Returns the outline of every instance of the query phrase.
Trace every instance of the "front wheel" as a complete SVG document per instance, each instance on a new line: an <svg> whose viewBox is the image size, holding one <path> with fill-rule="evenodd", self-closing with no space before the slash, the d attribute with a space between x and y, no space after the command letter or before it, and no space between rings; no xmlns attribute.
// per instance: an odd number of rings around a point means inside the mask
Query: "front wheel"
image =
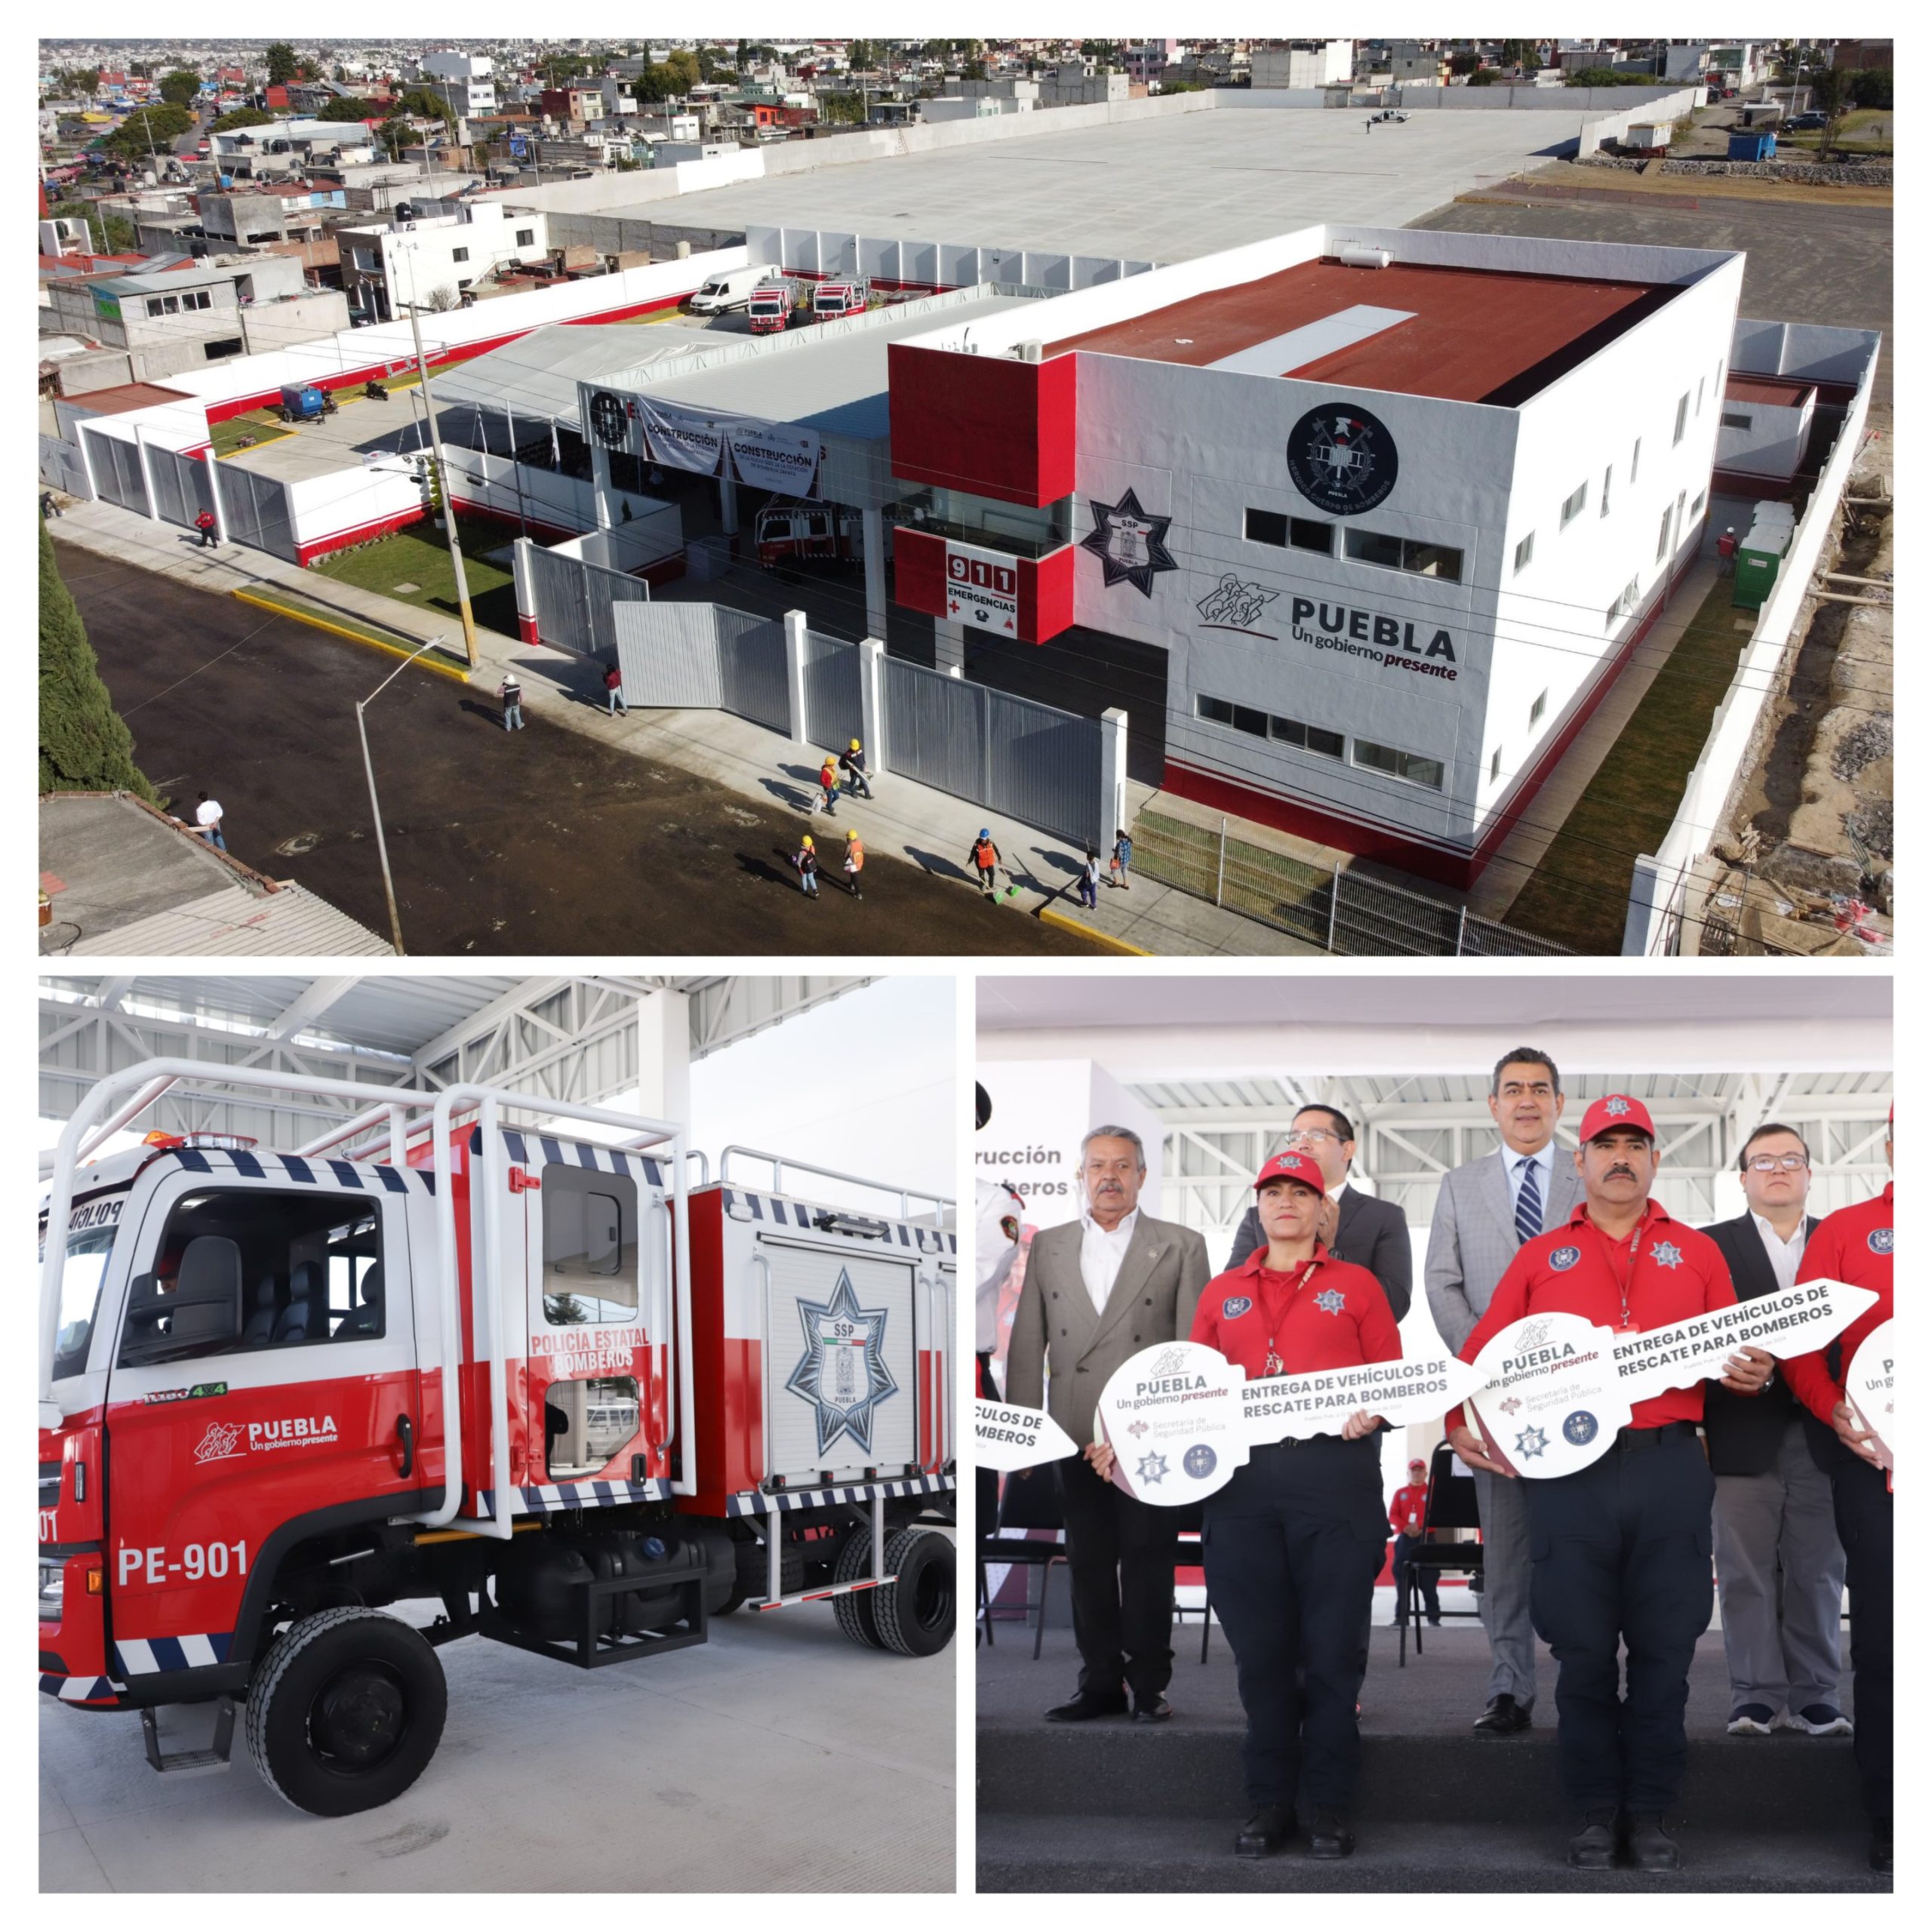
<svg viewBox="0 0 1932 1932"><path fill-rule="evenodd" d="M410 1788L426 1767L439 1743L447 1711L446 1679L435 1651L416 1630L381 1611L346 1606L300 1618L273 1642L255 1669L247 1701L246 1738L249 1752L266 1783L291 1804L320 1817L349 1816L388 1803Z"/></svg>

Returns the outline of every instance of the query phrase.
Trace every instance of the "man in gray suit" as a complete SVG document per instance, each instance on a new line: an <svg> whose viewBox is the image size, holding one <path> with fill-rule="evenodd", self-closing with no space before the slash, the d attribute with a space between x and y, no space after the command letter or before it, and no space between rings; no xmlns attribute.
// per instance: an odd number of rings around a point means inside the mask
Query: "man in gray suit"
<svg viewBox="0 0 1932 1932"><path fill-rule="evenodd" d="M1333 1258L1365 1267L1378 1279L1398 1324L1405 1315L1412 1300L1413 1251L1404 1215L1396 1204L1362 1193L1348 1183L1348 1175L1356 1149L1355 1130L1346 1116L1334 1108L1318 1103L1300 1109L1294 1117L1284 1149L1311 1155L1321 1168L1329 1194L1316 1234ZM1251 1206L1240 1225L1225 1269L1230 1272L1245 1263L1257 1249L1268 1245L1256 1208Z"/></svg>
<svg viewBox="0 0 1932 1932"><path fill-rule="evenodd" d="M1425 1263L1425 1285L1430 1310L1442 1340L1451 1352L1459 1350L1490 1303L1496 1287L1522 1242L1566 1222L1582 1197L1581 1183L1570 1160L1556 1161L1554 1131L1564 1104L1556 1063L1539 1049L1522 1047L1508 1054L1494 1069L1488 1106L1502 1138L1501 1149L1451 1171L1439 1187ZM1489 1702L1474 1727L1480 1732L1503 1736L1528 1728L1535 1697L1535 1635L1531 1625L1528 1515L1521 1482L1473 1470L1484 1543L1482 1617L1493 1655Z"/></svg>
<svg viewBox="0 0 1932 1932"><path fill-rule="evenodd" d="M1077 1444L1091 1443L1097 1400L1113 1371L1143 1349L1189 1336L1197 1298L1211 1272L1201 1234L1143 1214L1137 1205L1146 1173L1143 1143L1130 1129L1102 1124L1082 1139L1080 1179L1085 1208L1078 1220L1042 1229L1033 1238L1008 1344L1005 1399L1021 1406L1044 1407ZM1174 1571L1178 1539L1178 1512L1141 1503L1097 1475L1084 1457L1068 1457L1054 1466L1062 1499L1075 1638L1083 1663L1075 1696L1046 1712L1051 1721L1071 1721L1126 1713L1130 1690L1134 1719L1153 1723L1171 1715L1164 1693L1171 1676Z"/></svg>

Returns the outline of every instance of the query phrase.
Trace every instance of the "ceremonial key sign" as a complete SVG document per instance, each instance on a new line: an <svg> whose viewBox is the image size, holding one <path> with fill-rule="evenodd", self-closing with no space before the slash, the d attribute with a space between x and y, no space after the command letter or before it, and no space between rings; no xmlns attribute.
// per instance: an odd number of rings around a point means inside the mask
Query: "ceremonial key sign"
<svg viewBox="0 0 1932 1932"><path fill-rule="evenodd" d="M1078 1447L1051 1417L1042 1411L977 1398L974 1403L974 1454L977 1465L1008 1474L1079 1453Z"/></svg>
<svg viewBox="0 0 1932 1932"><path fill-rule="evenodd" d="M1894 1377L1895 1353L1893 1321L1887 1320L1871 1331L1860 1345L1845 1377L1846 1395L1862 1428L1872 1434L1879 1458L1889 1479L1894 1470Z"/></svg>
<svg viewBox="0 0 1932 1932"><path fill-rule="evenodd" d="M1622 1336L1573 1313L1534 1315L1506 1326L1487 1343L1474 1364L1481 1381L1469 1406L1495 1460L1521 1476L1547 1478L1572 1474L1597 1460L1629 1420L1632 1404L1722 1374L1727 1359L1747 1346L1786 1358L1818 1349L1855 1321L1878 1299L1869 1290L1822 1278L1638 1334Z"/></svg>

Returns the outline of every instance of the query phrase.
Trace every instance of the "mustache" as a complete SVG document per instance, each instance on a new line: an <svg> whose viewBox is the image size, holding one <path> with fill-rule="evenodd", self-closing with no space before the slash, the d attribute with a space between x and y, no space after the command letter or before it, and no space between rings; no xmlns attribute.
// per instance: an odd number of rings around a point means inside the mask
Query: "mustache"
<svg viewBox="0 0 1932 1932"><path fill-rule="evenodd" d="M1634 1180L1637 1178L1634 1169L1625 1164L1619 1164L1606 1171L1606 1179L1620 1176Z"/></svg>

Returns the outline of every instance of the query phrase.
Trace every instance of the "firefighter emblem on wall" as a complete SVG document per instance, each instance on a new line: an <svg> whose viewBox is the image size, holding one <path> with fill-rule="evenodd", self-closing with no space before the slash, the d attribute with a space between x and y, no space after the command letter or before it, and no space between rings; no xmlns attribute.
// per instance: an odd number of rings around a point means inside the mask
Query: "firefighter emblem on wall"
<svg viewBox="0 0 1932 1932"><path fill-rule="evenodd" d="M814 1406L819 1454L823 1454L841 1433L848 1435L864 1454L871 1454L875 1407L897 1393L897 1385L883 1359L888 1309L861 1309L848 1272L841 1269L833 1294L824 1305L801 1300L798 1305L807 1349L785 1387Z"/></svg>
<svg viewBox="0 0 1932 1932"><path fill-rule="evenodd" d="M594 396L591 409L592 427L598 441L608 448L627 448L630 438L629 419L623 401L614 394L601 391Z"/></svg>
<svg viewBox="0 0 1932 1932"><path fill-rule="evenodd" d="M1310 411L1298 420L1289 438L1286 457L1290 476L1297 490L1312 503L1334 515L1348 515L1371 509L1386 499L1395 485L1398 466L1395 445L1389 430L1377 417L1352 403L1337 402Z"/></svg>
<svg viewBox="0 0 1932 1932"><path fill-rule="evenodd" d="M1173 518L1150 515L1142 509L1134 491L1130 488L1116 505L1089 500L1094 527L1081 541L1081 546L1098 555L1103 564L1104 589L1125 581L1132 584L1149 598L1155 574L1178 568L1164 542Z"/></svg>

